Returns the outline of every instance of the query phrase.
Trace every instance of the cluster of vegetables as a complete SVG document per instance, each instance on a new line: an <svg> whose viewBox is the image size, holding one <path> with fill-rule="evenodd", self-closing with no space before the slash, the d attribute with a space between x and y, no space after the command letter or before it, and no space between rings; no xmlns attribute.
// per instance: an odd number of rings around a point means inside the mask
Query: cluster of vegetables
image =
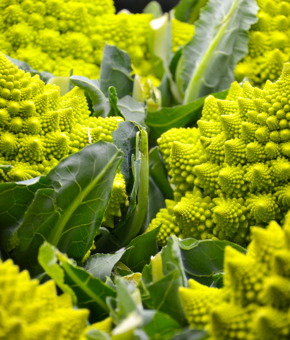
<svg viewBox="0 0 290 340"><path fill-rule="evenodd" d="M289 183L290 175L290 131L289 127L290 95L289 89L290 71L290 64L285 64L281 77L276 83L267 82L263 91L253 87L246 81L242 89L238 83L233 83L226 100L219 100L212 96L207 97L202 113L202 118L197 122L198 128L183 128L170 130L162 135L158 141L159 146L168 168L171 181L175 186L175 208L170 200L167 204L171 207L162 211L151 224L148 230L152 230L164 221L157 238L161 245L166 244L166 239L177 231L177 235L184 238L192 237L199 239L217 238L230 240L238 244L247 245L250 240L250 227L255 226L265 227L271 220L282 221L290 207L290 187Z"/></svg>
<svg viewBox="0 0 290 340"><path fill-rule="evenodd" d="M49 0L2 0L0 4L0 194L0 340L66 339L71 340L242 340L290 339L290 300L289 289L290 269L290 77L289 48L289 3L284 1L224 0L217 9L216 0L181 0L174 13L162 15L155 2L142 14L115 13L113 1ZM69 76L71 70L81 75L64 79L61 88L45 78L39 71L48 71L57 76ZM250 81L234 82L234 69L237 80L247 76ZM35 69L28 73L29 66L21 61L28 62Z"/></svg>
<svg viewBox="0 0 290 340"><path fill-rule="evenodd" d="M253 85L258 86L263 86L268 79L272 81L278 79L283 67L283 63L290 61L290 24L289 20L290 10L290 4L286 1L268 0L270 1L258 1L259 11L257 15L259 21L251 27L250 38L248 46L249 49L248 54L237 66L235 73L236 77L240 82L244 77L248 77Z"/></svg>
<svg viewBox="0 0 290 340"><path fill-rule="evenodd" d="M70 1L43 0L36 2L27 0L19 1L3 1L0 6L2 12L0 24L0 32L1 36L0 51L12 57L27 62L31 67L39 71L46 71L58 76L69 76L72 69L74 73L94 79L99 77L100 68L105 42L114 45L128 52L134 65L145 75L151 71L150 61L152 54L149 49L150 23L153 18L152 14L132 14L122 13L115 16L115 8L112 0ZM193 26L174 20L173 29L176 34L173 38L173 49L175 50L186 42L190 40L193 34Z"/></svg>

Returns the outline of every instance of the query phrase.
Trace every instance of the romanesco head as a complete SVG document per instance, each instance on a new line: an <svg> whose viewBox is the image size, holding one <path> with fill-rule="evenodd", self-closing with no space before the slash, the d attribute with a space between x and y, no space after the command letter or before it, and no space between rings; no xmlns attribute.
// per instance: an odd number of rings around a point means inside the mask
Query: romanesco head
<svg viewBox="0 0 290 340"><path fill-rule="evenodd" d="M247 82L241 88L235 81L232 85L226 100L220 100L210 95L205 101L201 119L197 122L198 128L176 129L169 130L159 138L158 143L171 177L171 182L175 187L176 206L174 210L176 221L182 235L199 239L210 238L227 239L246 246L250 240L250 227L257 226L266 226L272 219L283 223L286 213L290 208L289 190L290 168L289 164L290 146L290 63L285 63L280 79L275 83L267 82L264 90L254 88ZM207 216L204 211L208 209Z"/></svg>
<svg viewBox="0 0 290 340"><path fill-rule="evenodd" d="M282 229L276 222L272 221L266 229L253 227L252 232L252 239L246 255L240 253L229 246L225 247L224 272L224 287L220 289L205 287L193 280L189 280L189 288L180 288L179 294L186 316L191 327L206 329L209 333L212 340L237 340L241 339L250 340L281 339L289 339L290 333L290 322L289 315L290 297L289 290L290 278L289 215Z"/></svg>

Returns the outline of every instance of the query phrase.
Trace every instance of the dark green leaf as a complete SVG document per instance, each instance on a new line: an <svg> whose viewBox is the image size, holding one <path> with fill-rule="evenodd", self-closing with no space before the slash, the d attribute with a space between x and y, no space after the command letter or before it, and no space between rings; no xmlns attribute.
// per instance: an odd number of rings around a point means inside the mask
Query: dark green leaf
<svg viewBox="0 0 290 340"><path fill-rule="evenodd" d="M2 171L6 172L14 168L13 166L9 165L1 165L0 163L0 170L4 170Z"/></svg>
<svg viewBox="0 0 290 340"><path fill-rule="evenodd" d="M13 258L21 267L29 270L32 276L39 274L41 269L37 261L38 250L41 244L46 241L57 247L61 251L66 253L80 262L91 246L102 221L104 213L108 203L116 170L121 161L122 154L113 143L100 142L87 146L79 152L63 160L46 176L46 180L52 183L53 189L44 189L38 190L32 203L26 213L18 232L20 244L14 251Z"/></svg>
<svg viewBox="0 0 290 340"><path fill-rule="evenodd" d="M242 253L246 253L246 249L245 249L238 245L228 241L216 240L203 240L199 241L195 240L189 244L188 240L181 240L183 241L178 241L181 253L182 262L184 270L188 279L192 278L201 283L210 286L213 280L213 275L223 271L224 253L224 248L229 245Z"/></svg>
<svg viewBox="0 0 290 340"><path fill-rule="evenodd" d="M177 334L171 339L174 340L205 340L209 338L208 334L205 331L201 330L190 329L186 329Z"/></svg>
<svg viewBox="0 0 290 340"><path fill-rule="evenodd" d="M224 273L224 272L220 273L213 274L213 282L211 286L212 287L222 288L224 285L223 281Z"/></svg>
<svg viewBox="0 0 290 340"><path fill-rule="evenodd" d="M173 191L170 185L165 165L160 156L159 149L158 147L155 147L150 150L149 155L149 172L150 176L154 181L159 188L163 195L166 199L174 199L173 195Z"/></svg>
<svg viewBox="0 0 290 340"><path fill-rule="evenodd" d="M143 13L152 14L154 19L161 17L163 14L162 8L160 4L156 1L150 1L143 10Z"/></svg>
<svg viewBox="0 0 290 340"><path fill-rule="evenodd" d="M148 165L149 161L148 156L148 137L145 130L141 130L137 135L136 144L136 156L131 163L134 179L134 185L130 197L130 204L126 214L122 217L120 221L110 234L104 234L97 240L96 245L98 252L110 252L115 251L125 246L127 246L132 239L137 236L141 229L146 217L148 202L149 180L149 172Z"/></svg>
<svg viewBox="0 0 290 340"><path fill-rule="evenodd" d="M107 93L110 86L115 87L119 99L127 95L131 95L133 90L133 80L131 77L132 68L131 67L131 61L128 53L124 51L119 49L115 46L110 45L106 44L103 53L103 57L101 66L100 77L100 88L103 93Z"/></svg>
<svg viewBox="0 0 290 340"><path fill-rule="evenodd" d="M122 256L121 261L123 263L127 266L134 272L142 272L144 266L150 262L150 258L157 253L158 249L156 241L156 238L160 228L159 227L147 233L141 235L133 239L128 245L126 253Z"/></svg>
<svg viewBox="0 0 290 340"><path fill-rule="evenodd" d="M173 319L167 315L159 312L156 312L153 318L143 329L146 333L149 336L150 340L160 340L160 339L164 340L171 339L174 334L180 329L180 325Z"/></svg>
<svg viewBox="0 0 290 340"><path fill-rule="evenodd" d="M147 217L145 223L141 229L145 231L148 227L151 221L156 215L159 211L161 209L166 207L165 202L165 198L162 193L160 189L156 183L152 178L153 177L149 177L149 197L148 206Z"/></svg>
<svg viewBox="0 0 290 340"><path fill-rule="evenodd" d="M128 250L124 250L114 254L97 254L93 255L87 260L84 268L91 274L95 277L97 277L103 281L105 282L106 281L106 277L110 277L114 266L129 249Z"/></svg>
<svg viewBox="0 0 290 340"><path fill-rule="evenodd" d="M258 7L255 1L249 0L225 0L220 2L218 6L215 0L209 0L205 8L200 11L200 19L196 22L195 29L195 34L190 42L183 48L183 55L179 62L181 65L177 81L180 93L184 94L184 104L188 104L203 96L229 88L231 83L235 80L234 75L234 70L238 61L242 59L246 54L248 50L249 35L248 31L252 25L257 21L257 15Z"/></svg>
<svg viewBox="0 0 290 340"><path fill-rule="evenodd" d="M20 69L26 71L24 72L29 72L32 76L37 75L39 75L40 79L46 83L47 83L50 78L54 77L54 75L48 72L44 71L40 72L37 70L35 70L29 65L25 62L12 58L11 57L6 55L6 59L7 58L15 65Z"/></svg>
<svg viewBox="0 0 290 340"><path fill-rule="evenodd" d="M206 4L208 0L181 0L175 8L175 18L179 20L180 21L189 23L193 24L198 18L199 17L200 9Z"/></svg>
<svg viewBox="0 0 290 340"><path fill-rule="evenodd" d="M18 229L22 222L25 214L32 202L34 198L35 193L38 189L45 188L46 186L43 180L43 177L38 177L31 180L15 183L4 183L0 184L0 245L4 253L7 251L7 243L9 238L11 238L15 231Z"/></svg>
<svg viewBox="0 0 290 340"><path fill-rule="evenodd" d="M191 103L185 105L181 105L173 107L164 107L157 111L148 113L145 123L150 129L150 136L153 140L157 140L162 134L172 128L176 128L189 126L195 123L201 117L201 113L204 102L206 97L198 99ZM212 95L219 99L225 99L228 92L228 90L213 94Z"/></svg>
<svg viewBox="0 0 290 340"><path fill-rule="evenodd" d="M134 123L128 122L121 122L118 126L117 130L113 131L112 134L113 141L116 146L123 151L123 161L120 167L122 173L126 181L127 192L131 192L134 181L132 170L132 155L134 155L136 151L136 135L139 131L139 128Z"/></svg>
<svg viewBox="0 0 290 340"><path fill-rule="evenodd" d="M98 117L99 116L106 117L109 111L109 104L104 94L100 89L100 86L98 80L91 80L88 78L81 76L71 76L70 79L72 83L80 88L86 92L89 96L92 101L94 112L94 116Z"/></svg>
<svg viewBox="0 0 290 340"><path fill-rule="evenodd" d="M108 315L109 309L105 300L109 297L115 297L116 295L115 291L98 278L94 277L84 269L75 265L74 262L55 248L47 243L40 247L39 260L47 271L48 268L48 273L56 282L59 286L60 279L62 281L60 288L69 286L74 292L77 299L77 305L81 308L88 308L90 311L90 321L95 322L103 319ZM56 257L60 262L61 266L56 263ZM62 276L60 275L60 271L62 271Z"/></svg>

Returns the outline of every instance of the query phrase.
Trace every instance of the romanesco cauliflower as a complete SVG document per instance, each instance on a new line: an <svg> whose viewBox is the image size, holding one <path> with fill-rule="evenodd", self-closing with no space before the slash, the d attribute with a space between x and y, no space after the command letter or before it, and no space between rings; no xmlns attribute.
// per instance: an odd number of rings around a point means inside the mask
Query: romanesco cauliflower
<svg viewBox="0 0 290 340"><path fill-rule="evenodd" d="M290 208L290 167L289 163L290 151L290 64L286 62L280 79L275 83L267 82L264 90L252 87L249 83L245 83L242 89L237 83L233 83L226 100L219 100L212 96L206 98L201 119L197 122L198 128L183 128L170 130L162 135L158 142L172 181L175 186L175 198L176 204L174 208L175 222L179 229L180 236L201 239L212 238L227 239L243 245L250 241L250 227L255 226L265 227L271 220L283 222L285 214ZM168 233L161 229L157 238L162 246ZM162 221L167 224L167 218L158 218L151 223L150 229Z"/></svg>
<svg viewBox="0 0 290 340"><path fill-rule="evenodd" d="M290 320L289 316L290 296L289 290L290 278L290 220L288 215L283 229L273 220L266 229L256 227L252 229L252 240L248 248L248 252L245 256L229 246L225 248L224 269L225 267L224 287L220 289L206 287L193 280L189 280L189 288L180 288L179 293L186 316L191 327L205 329L209 332L211 340L265 340L269 339L280 340L290 339Z"/></svg>
<svg viewBox="0 0 290 340"><path fill-rule="evenodd" d="M279 0L262 0L257 2L259 7L258 18L258 22L252 26L250 33L250 38L248 46L249 50L248 54L237 66L235 71L236 79L241 81L245 76L249 78L252 84L256 86L264 86L265 82L269 79L272 81L278 79L283 67L283 63L290 61L290 36L289 31L290 5L288 2Z"/></svg>

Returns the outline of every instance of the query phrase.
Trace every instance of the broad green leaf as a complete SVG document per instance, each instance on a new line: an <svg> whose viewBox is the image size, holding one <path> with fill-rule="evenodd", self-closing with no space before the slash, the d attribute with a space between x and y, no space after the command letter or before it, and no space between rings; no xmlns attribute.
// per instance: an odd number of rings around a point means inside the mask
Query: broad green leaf
<svg viewBox="0 0 290 340"><path fill-rule="evenodd" d="M163 14L162 8L160 4L156 1L150 1L143 10L143 13L148 14L152 14L154 19L161 17Z"/></svg>
<svg viewBox="0 0 290 340"><path fill-rule="evenodd" d="M179 21L186 22L192 24L197 20L199 16L200 10L206 4L208 0L181 0L175 8L174 12L175 18L179 20Z"/></svg>
<svg viewBox="0 0 290 340"><path fill-rule="evenodd" d="M54 247L46 243L40 247L39 258L42 264L44 264L44 268L49 270L48 275L56 281L57 285L61 284L60 288L66 287L70 287L77 298L77 305L81 308L88 308L90 311L90 321L95 322L103 319L108 316L109 308L106 302L107 297L116 297L116 292L102 281L98 278L94 277L84 269L75 265L75 263L64 254L59 251ZM60 263L61 264L57 264L56 257ZM60 273L62 270L62 276Z"/></svg>
<svg viewBox="0 0 290 340"><path fill-rule="evenodd" d="M183 286L183 278L181 277L180 270L175 264L169 262L163 265L166 266L167 274L164 274L163 278L153 283L152 272L152 264L146 265L143 270L142 274L142 278L146 288L149 294L150 295L143 299L143 303L149 308L153 308L157 310L167 314L173 318L177 321L182 325L186 325L186 321L183 309L179 298L178 291L179 287Z"/></svg>
<svg viewBox="0 0 290 340"><path fill-rule="evenodd" d="M162 134L172 128L186 127L191 125L195 123L201 117L201 113L204 102L206 96L185 105L181 105L173 107L164 107L157 111L148 113L145 123L150 129L150 138L156 141ZM219 99L225 99L228 92L228 90L212 94L212 95Z"/></svg>
<svg viewBox="0 0 290 340"><path fill-rule="evenodd" d="M164 162L163 161L160 156L159 149L158 147L155 147L150 150L149 155L149 172L150 176L154 181L159 188L165 198L173 200L173 191L171 187L169 182L167 173Z"/></svg>
<svg viewBox="0 0 290 340"><path fill-rule="evenodd" d="M89 258L86 262L84 267L89 273L105 282L106 281L106 277L110 277L114 266L129 249L127 251L126 249L113 254L95 254L89 257Z"/></svg>
<svg viewBox="0 0 290 340"><path fill-rule="evenodd" d="M50 73L45 71L39 72L38 70L34 70L30 65L25 62L12 58L9 56L5 55L10 61L20 69L26 71L24 72L29 72L32 76L37 75L39 75L40 79L46 83L47 83L50 78L54 77L54 75Z"/></svg>
<svg viewBox="0 0 290 340"><path fill-rule="evenodd" d="M162 193L160 189L156 183L152 178L150 175L149 180L149 197L148 204L147 217L145 223L145 225L143 225L142 230L143 231L147 230L152 219L156 217L156 215L159 211L161 209L166 207L165 202L165 198Z"/></svg>
<svg viewBox="0 0 290 340"><path fill-rule="evenodd" d="M132 155L132 170L134 178L134 183L130 197L130 204L126 213L117 225L111 232L106 234L105 233L96 241L96 247L99 252L113 252L125 246L127 246L132 239L137 236L141 229L146 218L148 202L149 180L148 137L145 130L142 130L137 133L136 144L136 156Z"/></svg>
<svg viewBox="0 0 290 340"><path fill-rule="evenodd" d="M172 336L172 340L204 340L209 339L209 338L208 334L204 331L203 330L187 329L183 329L182 331L177 334L173 337Z"/></svg>
<svg viewBox="0 0 290 340"><path fill-rule="evenodd" d="M160 228L159 227L147 233L138 236L131 241L128 246L126 253L122 256L121 261L123 263L127 266L134 272L141 272L146 264L149 264L151 256L155 255L157 253L158 249L156 241L156 238Z"/></svg>
<svg viewBox="0 0 290 340"><path fill-rule="evenodd" d="M101 141L86 147L80 151L63 160L54 168L50 171L46 178L52 185L54 189L41 189L37 191L33 201L26 213L18 232L20 244L13 252L13 260L22 267L29 270L33 277L42 271L37 261L37 256L40 245L46 241L76 260L81 261L91 246L99 228L109 200L116 171L121 161L121 152L114 144Z"/></svg>
<svg viewBox="0 0 290 340"><path fill-rule="evenodd" d="M161 339L163 340L172 339L172 336L180 329L180 325L173 319L169 316L165 314L158 312L156 312L153 318L143 329L149 337L150 340L157 340Z"/></svg>
<svg viewBox="0 0 290 340"><path fill-rule="evenodd" d="M224 250L226 246L230 246L234 248L242 253L246 253L246 249L236 244L232 243L228 241L216 240L202 240L198 241L193 239L188 239L184 240L179 240L178 242L180 250L182 263L184 270L188 279L192 278L201 283L210 286L213 281L213 276L215 273L219 273L223 271L224 254Z"/></svg>
<svg viewBox="0 0 290 340"><path fill-rule="evenodd" d="M123 151L123 161L120 167L122 173L126 181L127 192L131 191L133 186L134 180L132 172L132 155L134 155L136 151L136 136L139 131L138 126L131 122L121 122L118 126L117 130L113 131L112 134L113 142L117 147Z"/></svg>
<svg viewBox="0 0 290 340"><path fill-rule="evenodd" d="M100 77L100 88L103 93L107 93L110 86L114 86L117 92L118 98L122 98L127 95L131 95L133 90L133 80L131 77L132 70L130 57L127 52L119 49L115 46L110 45L106 44L103 53L103 57L101 66Z"/></svg>
<svg viewBox="0 0 290 340"><path fill-rule="evenodd" d="M118 107L121 112L122 115L126 121L129 121L136 122L141 125L141 126L146 127L145 122L145 117L146 119L145 113L145 109L143 104L135 100L130 96L126 96L119 100L118 101Z"/></svg>
<svg viewBox="0 0 290 340"><path fill-rule="evenodd" d="M81 76L71 76L70 79L72 83L80 88L86 92L90 98L92 102L94 112L93 115L97 117L99 116L106 117L110 109L109 103L106 98L104 94L100 89L100 85L97 79L93 80L91 80L88 78Z"/></svg>
<svg viewBox="0 0 290 340"><path fill-rule="evenodd" d="M3 252L7 252L7 243L17 229L18 229L22 222L26 212L34 199L35 193L38 189L47 187L43 180L43 177L38 177L31 180L15 183L1 183L0 186L0 245Z"/></svg>
<svg viewBox="0 0 290 340"><path fill-rule="evenodd" d="M203 96L229 88L234 79L234 70L237 62L245 56L248 50L249 32L250 27L257 21L257 16L258 6L254 0L225 0L218 3L214 0L209 0L205 8L200 11L200 19L196 22L195 29L195 34L190 42L183 48L183 55L180 60L181 65L178 76L179 91L184 95L184 104L190 103Z"/></svg>

